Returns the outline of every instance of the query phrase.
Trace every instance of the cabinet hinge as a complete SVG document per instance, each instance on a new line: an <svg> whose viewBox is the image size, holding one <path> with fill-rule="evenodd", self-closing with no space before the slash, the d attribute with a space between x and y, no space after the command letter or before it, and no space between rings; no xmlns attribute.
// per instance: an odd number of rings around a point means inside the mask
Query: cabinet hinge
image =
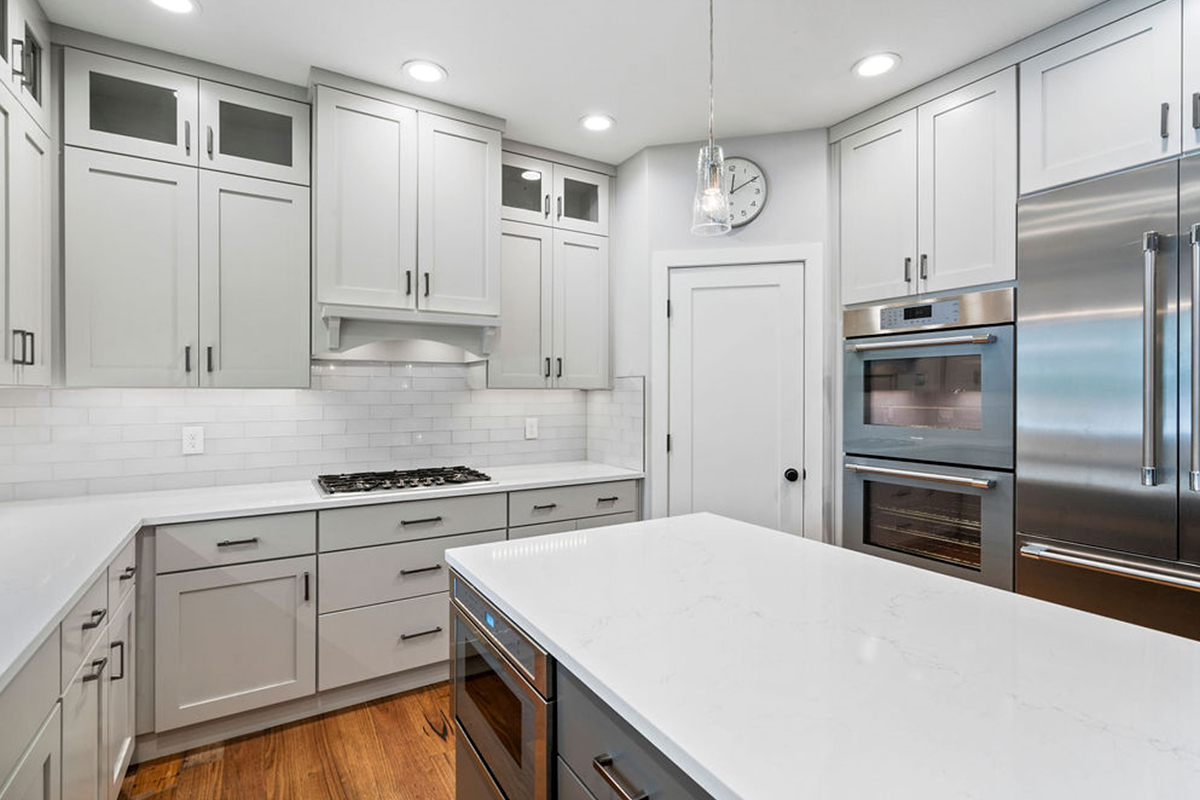
<svg viewBox="0 0 1200 800"><path fill-rule="evenodd" d="M666 446L667 452L671 452L672 448L672 436L669 434L667 434L666 439Z"/></svg>
<svg viewBox="0 0 1200 800"><path fill-rule="evenodd" d="M672 304L669 298L667 301L667 316L669 319L672 315Z"/></svg>

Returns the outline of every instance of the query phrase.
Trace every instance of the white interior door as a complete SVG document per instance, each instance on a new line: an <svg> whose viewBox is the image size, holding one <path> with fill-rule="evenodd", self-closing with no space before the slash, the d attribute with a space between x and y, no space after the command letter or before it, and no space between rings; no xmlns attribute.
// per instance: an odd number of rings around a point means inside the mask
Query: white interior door
<svg viewBox="0 0 1200 800"><path fill-rule="evenodd" d="M673 515L707 511L796 534L803 534L802 478L791 482L784 474L791 468L803 475L803 264L789 264L673 269L670 278L670 415L669 513Z"/></svg>

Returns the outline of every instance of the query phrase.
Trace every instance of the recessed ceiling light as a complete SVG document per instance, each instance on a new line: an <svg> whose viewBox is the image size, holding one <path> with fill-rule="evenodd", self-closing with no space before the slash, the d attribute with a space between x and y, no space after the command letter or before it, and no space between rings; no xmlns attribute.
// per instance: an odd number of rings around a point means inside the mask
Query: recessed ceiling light
<svg viewBox="0 0 1200 800"><path fill-rule="evenodd" d="M199 5L193 0L151 0L155 5L163 9L174 13L183 14L191 13L199 10Z"/></svg>
<svg viewBox="0 0 1200 800"><path fill-rule="evenodd" d="M541 172L534 170L526 170L520 175L524 180L531 181L537 181L541 179Z"/></svg>
<svg viewBox="0 0 1200 800"><path fill-rule="evenodd" d="M854 65L853 71L861 77L874 77L882 75L894 69L900 62L900 56L893 53L879 53L864 58Z"/></svg>
<svg viewBox="0 0 1200 800"><path fill-rule="evenodd" d="M440 82L447 78L447 71L439 65L430 61L418 60L411 60L402 65L403 71L410 77L417 81L429 83Z"/></svg>
<svg viewBox="0 0 1200 800"><path fill-rule="evenodd" d="M611 116L600 114L592 114L586 116L581 119L581 123L584 128L590 131L600 132L608 130L615 124L615 120Z"/></svg>

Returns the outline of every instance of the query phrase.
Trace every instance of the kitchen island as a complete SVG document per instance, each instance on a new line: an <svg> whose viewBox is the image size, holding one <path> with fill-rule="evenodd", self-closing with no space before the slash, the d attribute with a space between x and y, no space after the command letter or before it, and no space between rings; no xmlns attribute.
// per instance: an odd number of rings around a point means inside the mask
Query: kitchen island
<svg viewBox="0 0 1200 800"><path fill-rule="evenodd" d="M449 565L715 800L911 798L1192 798L1200 796L1200 643L708 514L700 514L448 551Z"/></svg>

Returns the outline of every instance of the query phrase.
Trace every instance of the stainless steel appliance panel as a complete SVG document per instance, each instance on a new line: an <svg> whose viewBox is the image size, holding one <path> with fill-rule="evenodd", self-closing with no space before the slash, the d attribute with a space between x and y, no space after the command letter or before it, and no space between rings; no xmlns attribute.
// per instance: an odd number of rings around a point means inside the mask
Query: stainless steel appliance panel
<svg viewBox="0 0 1200 800"><path fill-rule="evenodd" d="M941 295L900 302L892 302L846 309L843 316L843 334L847 339L889 333L908 333L926 330L984 326L1014 322L1014 288L1006 287L953 295Z"/></svg>
<svg viewBox="0 0 1200 800"><path fill-rule="evenodd" d="M845 460L843 545L849 548L945 574L1005 589L1013 587L1013 476L1009 472L847 456Z"/></svg>
<svg viewBox="0 0 1200 800"><path fill-rule="evenodd" d="M1177 555L1178 373L1177 162L1121 174L1031 197L1019 203L1017 330L1017 532L1168 559Z"/></svg>
<svg viewBox="0 0 1200 800"><path fill-rule="evenodd" d="M1179 231L1180 264L1179 367L1179 419L1180 433L1179 462L1179 559L1200 564L1200 437L1195 436L1200 419L1200 324L1200 251L1200 157L1191 157L1180 162Z"/></svg>

